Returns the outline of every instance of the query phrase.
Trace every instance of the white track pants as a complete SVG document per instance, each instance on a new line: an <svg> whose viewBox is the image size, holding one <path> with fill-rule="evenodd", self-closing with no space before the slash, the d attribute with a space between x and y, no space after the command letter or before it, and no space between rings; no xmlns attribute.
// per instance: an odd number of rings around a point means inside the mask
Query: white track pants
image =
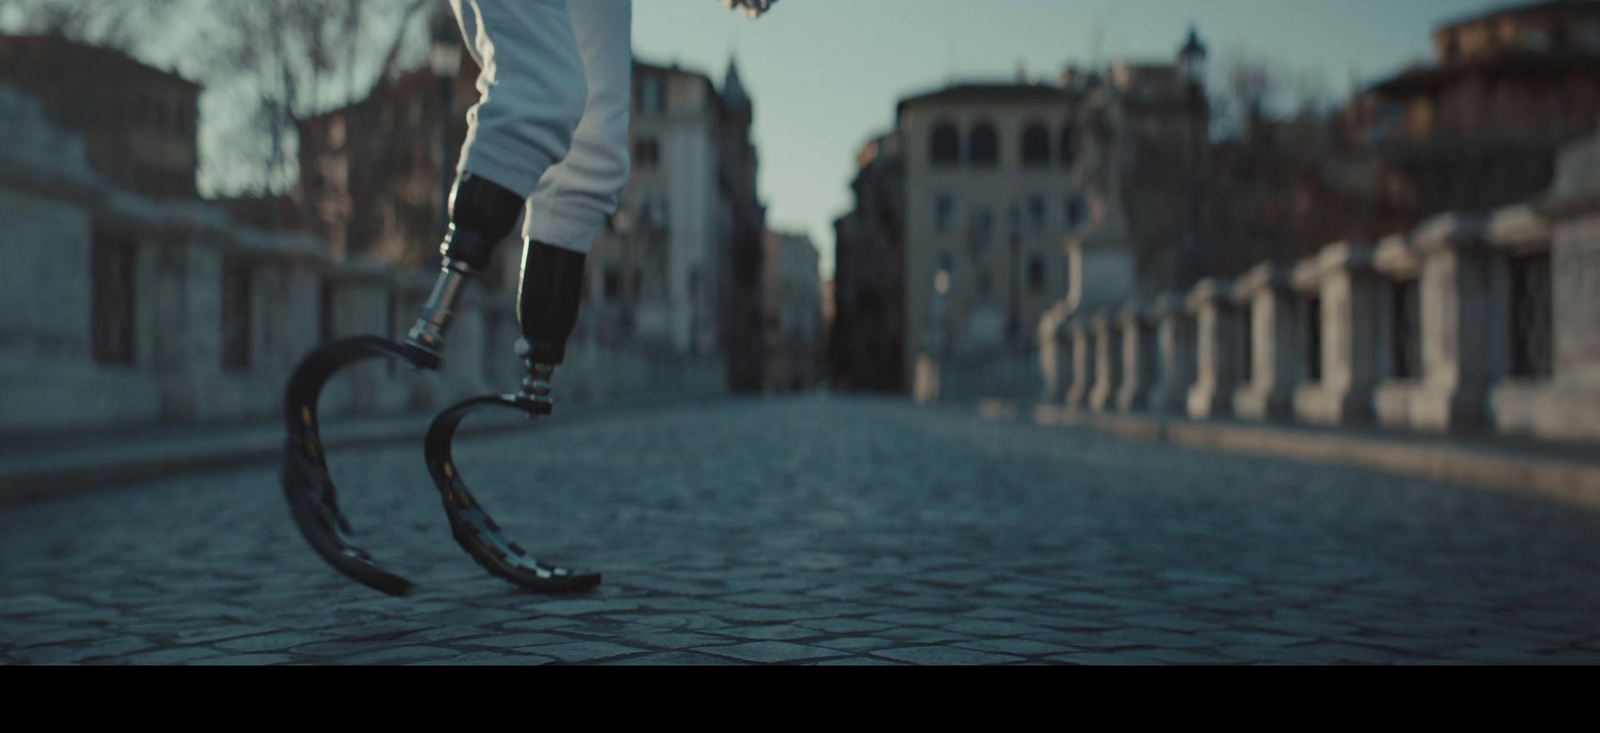
<svg viewBox="0 0 1600 733"><path fill-rule="evenodd" d="M628 128L631 99L631 0L450 0L468 46L482 69L477 85L481 100L468 112L469 127L457 172L470 172L530 198L523 233L526 238L587 254L606 219L615 211L629 178Z"/></svg>

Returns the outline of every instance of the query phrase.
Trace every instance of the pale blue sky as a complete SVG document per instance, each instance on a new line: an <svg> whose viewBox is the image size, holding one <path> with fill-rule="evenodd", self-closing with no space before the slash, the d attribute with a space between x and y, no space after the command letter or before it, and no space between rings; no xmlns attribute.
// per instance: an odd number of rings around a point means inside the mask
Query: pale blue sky
<svg viewBox="0 0 1600 733"><path fill-rule="evenodd" d="M1318 73L1335 101L1347 98L1353 79L1367 85L1431 56L1431 32L1440 22L1528 0L785 0L757 21L726 10L715 0L635 0L634 45L638 59L658 63L676 62L721 82L731 54L737 52L741 75L755 102L755 142L761 155L760 186L772 228L809 233L818 246L824 275L833 270L833 220L849 209L855 153L867 139L890 128L898 99L943 86L947 79L1011 81L1021 62L1030 74L1051 81L1067 63L1088 66L1121 58L1170 60L1193 22L1218 62L1234 48L1274 62L1290 74ZM177 62L198 79L181 41L151 38L145 54L161 65ZM232 109L225 90L213 89L203 110L212 127ZM205 140L212 147L241 144L214 131ZM175 23L167 35L190 33L189 24Z"/></svg>
<svg viewBox="0 0 1600 733"><path fill-rule="evenodd" d="M635 7L635 54L643 61L671 63L709 74L720 83L730 54L736 47L741 76L755 102L755 141L761 156L760 186L772 228L809 232L819 248L824 274L832 273L833 219L849 209L855 152L867 138L892 126L895 103L902 97L942 86L953 70L957 80L1012 80L1021 61L1031 74L1053 79L1068 62L1086 65L1096 56L1095 27L1100 26L1099 59L1172 57L1193 21L1216 59L1234 46L1298 72L1316 70L1327 76L1327 90L1341 100L1349 93L1352 75L1367 84L1431 55L1430 33L1442 21L1509 4L1516 0L1032 0L781 0L768 15L753 21L723 9L715 0L637 0Z"/></svg>

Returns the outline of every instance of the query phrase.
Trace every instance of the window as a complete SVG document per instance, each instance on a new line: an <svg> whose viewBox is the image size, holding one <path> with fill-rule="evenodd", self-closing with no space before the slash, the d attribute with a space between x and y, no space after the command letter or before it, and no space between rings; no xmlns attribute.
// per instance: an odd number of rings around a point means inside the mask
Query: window
<svg viewBox="0 0 1600 733"><path fill-rule="evenodd" d="M252 298L251 273L247 263L235 260L224 261L222 284L222 327L223 367L227 370L245 370L251 366L251 302Z"/></svg>
<svg viewBox="0 0 1600 733"><path fill-rule="evenodd" d="M1087 207L1086 202L1081 194L1076 194L1068 198L1066 205L1066 225L1070 228L1075 228L1084 222Z"/></svg>
<svg viewBox="0 0 1600 733"><path fill-rule="evenodd" d="M134 260L135 248L131 241L111 238L107 233L96 231L91 252L92 266L92 302L91 306L93 359L100 364L131 365L134 360L134 293L135 281Z"/></svg>
<svg viewBox="0 0 1600 733"><path fill-rule="evenodd" d="M1076 158L1077 142L1077 133L1075 127L1069 124L1063 127L1061 134L1061 138L1059 150L1060 160L1063 167L1069 168L1073 166Z"/></svg>
<svg viewBox="0 0 1600 733"><path fill-rule="evenodd" d="M1030 292L1039 293L1044 290L1046 283L1046 272L1044 263L1041 257L1035 255L1030 258L1028 266L1028 280Z"/></svg>
<svg viewBox="0 0 1600 733"><path fill-rule="evenodd" d="M1025 167L1037 167L1048 166L1050 162L1050 148L1049 133L1043 124L1035 123L1028 126L1023 133L1021 156Z"/></svg>
<svg viewBox="0 0 1600 733"><path fill-rule="evenodd" d="M957 216L955 203L949 195L939 196L936 201L935 208L936 230L941 231L950 231L956 226Z"/></svg>
<svg viewBox="0 0 1600 733"><path fill-rule="evenodd" d="M633 162L635 167L641 170L652 170L657 167L659 160L659 144L654 138L641 138L635 142L634 147Z"/></svg>
<svg viewBox="0 0 1600 733"><path fill-rule="evenodd" d="M1027 209L1027 224L1030 229L1039 229L1044 227L1046 219L1046 208L1044 198L1039 196L1034 196L1029 199Z"/></svg>
<svg viewBox="0 0 1600 733"><path fill-rule="evenodd" d="M943 122L936 125L933 131L930 148L930 160L933 166L953 166L959 164L960 154L960 148L959 135L954 125Z"/></svg>
<svg viewBox="0 0 1600 733"><path fill-rule="evenodd" d="M976 167L995 167L998 162L998 136L993 126L988 123L981 123L972 130L969 145L971 163Z"/></svg>

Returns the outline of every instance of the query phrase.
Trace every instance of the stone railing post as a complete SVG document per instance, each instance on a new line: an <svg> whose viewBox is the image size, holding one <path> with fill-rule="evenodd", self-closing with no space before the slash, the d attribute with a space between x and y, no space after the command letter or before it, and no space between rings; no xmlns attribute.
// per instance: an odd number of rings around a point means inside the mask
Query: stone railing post
<svg viewBox="0 0 1600 733"><path fill-rule="evenodd" d="M1247 379L1242 379L1234 398L1234 413L1241 418L1253 420L1286 420L1292 415L1292 396L1302 368L1298 362L1297 309L1287 268L1270 263L1262 263L1249 270L1235 283L1234 300L1246 308L1247 316L1240 325L1243 339L1248 339L1249 347L1246 351L1250 359Z"/></svg>
<svg viewBox="0 0 1600 733"><path fill-rule="evenodd" d="M1098 362L1089 315L1080 313L1070 318L1067 323L1071 335L1072 347L1072 381L1066 396L1066 407L1074 409L1085 409L1089 407L1091 393L1094 386Z"/></svg>
<svg viewBox="0 0 1600 733"><path fill-rule="evenodd" d="M1330 244L1312 259L1297 266L1294 277L1297 289L1312 289L1321 317L1317 328L1321 355L1320 381L1301 385L1295 393L1295 414L1301 420L1311 424L1338 425L1369 421L1372 415L1372 394L1378 375L1376 343L1376 275L1373 268L1371 244L1340 243Z"/></svg>
<svg viewBox="0 0 1600 733"><path fill-rule="evenodd" d="M1490 345L1492 380L1488 397L1487 418L1497 433L1525 435L1534 433L1533 424L1547 420L1549 406L1543 403L1551 392L1554 319L1550 272L1552 236L1550 223L1531 206L1522 205L1496 211L1489 222L1489 241L1494 249L1490 270L1496 281L1497 297L1489 312L1495 323L1485 326L1493 337Z"/></svg>
<svg viewBox="0 0 1600 733"><path fill-rule="evenodd" d="M1235 314L1231 306L1232 285L1224 280L1208 278L1198 283L1188 296L1187 306L1195 317L1197 356L1195 381L1188 394L1188 415L1198 419L1224 417L1231 415L1238 357L1235 353L1239 334Z"/></svg>
<svg viewBox="0 0 1600 733"><path fill-rule="evenodd" d="M1151 325L1148 315L1140 302L1133 300L1127 303L1118 315L1122 353L1121 363L1123 368L1120 389L1116 397L1116 408L1126 412L1146 410L1156 373L1155 363L1158 354L1155 330Z"/></svg>
<svg viewBox="0 0 1600 733"><path fill-rule="evenodd" d="M1188 392L1193 383L1195 370L1194 324L1181 297L1173 294L1165 294L1155 299L1150 308L1150 314L1156 325L1156 363L1158 373L1149 403L1151 411L1161 414L1187 414Z"/></svg>
<svg viewBox="0 0 1600 733"><path fill-rule="evenodd" d="M1090 322L1093 337L1096 362L1094 369L1095 377L1089 398L1090 408L1098 412L1114 409L1122 375L1122 354L1119 319L1116 311L1102 310L1092 316Z"/></svg>
<svg viewBox="0 0 1600 733"><path fill-rule="evenodd" d="M1494 315L1509 310L1509 303L1495 281L1494 254L1489 248L1487 220L1483 215L1454 213L1437 216L1424 223L1414 235L1414 245L1422 258L1420 284L1423 374L1410 402L1410 423L1413 428L1432 431L1477 427L1484 423L1488 390L1496 371L1490 361L1501 345L1500 332L1490 324Z"/></svg>
<svg viewBox="0 0 1600 733"><path fill-rule="evenodd" d="M1066 327L1066 302L1062 301L1046 311L1040 319L1036 334L1039 351L1038 367L1041 373L1043 386L1041 399L1048 404L1059 404L1065 401L1071 373L1071 348L1070 332Z"/></svg>
<svg viewBox="0 0 1600 733"><path fill-rule="evenodd" d="M1551 348L1551 375L1539 391L1529 430L1536 436L1566 440L1600 441L1600 133L1564 148L1559 155L1555 183L1538 208L1548 219L1551 233L1548 272Z"/></svg>
<svg viewBox="0 0 1600 733"><path fill-rule="evenodd" d="M1423 289L1420 282L1423 260L1410 238L1402 234L1383 239L1374 251L1374 268L1379 274L1375 291L1376 354L1379 367L1379 379L1374 389L1373 408L1377 423L1385 427L1409 428L1413 426L1412 404L1421 388L1424 364L1412 362L1413 356L1422 354L1425 348L1422 330Z"/></svg>

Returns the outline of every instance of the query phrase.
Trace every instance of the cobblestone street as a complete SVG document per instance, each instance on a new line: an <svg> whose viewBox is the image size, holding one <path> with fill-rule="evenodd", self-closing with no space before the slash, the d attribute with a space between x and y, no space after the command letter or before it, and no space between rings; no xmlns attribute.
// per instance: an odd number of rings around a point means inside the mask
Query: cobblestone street
<svg viewBox="0 0 1600 733"><path fill-rule="evenodd" d="M333 471L360 542L389 567L423 584L411 598L389 598L340 577L315 555L290 522L273 464L170 479L0 511L0 659L11 664L546 664L740 664L1600 663L1600 516L1557 504L1376 473L1130 442L1097 432L981 420L971 408L926 408L899 401L809 397L628 409L594 419L552 420L525 431L463 438L456 453L467 481L513 537L546 559L605 572L594 593L557 597L527 594L482 572L453 542L417 444L334 452Z"/></svg>

